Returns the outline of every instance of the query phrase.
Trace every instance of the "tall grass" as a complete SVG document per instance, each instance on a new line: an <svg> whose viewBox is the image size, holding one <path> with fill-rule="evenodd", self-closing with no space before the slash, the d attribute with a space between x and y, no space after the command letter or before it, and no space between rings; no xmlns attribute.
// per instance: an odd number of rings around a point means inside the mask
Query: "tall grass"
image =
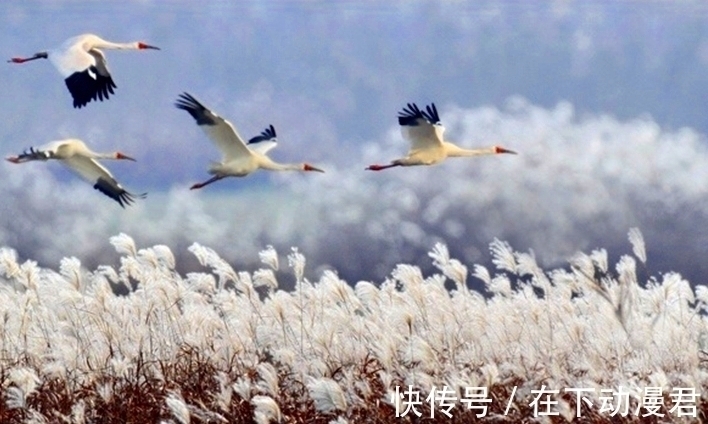
<svg viewBox="0 0 708 424"><path fill-rule="evenodd" d="M659 388L661 422L706 419L706 404L701 396L708 380L704 353L707 331L708 287L691 285L673 272L637 281L637 267L643 267L647 257L642 236L635 228L628 233L634 256L625 255L611 268L604 249L575 255L566 268L544 271L536 263L532 252L517 252L499 239L490 244L494 271L476 264L470 269L450 256L445 245L437 244L428 255L439 272L425 277L415 265L398 265L382 284L361 281L352 286L328 270L315 282L304 278L305 257L295 249L283 260L271 246L259 254L264 267L252 272L235 270L212 250L196 243L189 248L206 270L179 276L171 250L165 246L138 249L130 237L123 234L110 239L121 258L119 267L102 266L88 272L76 258L63 258L58 270L42 269L30 260L20 264L13 249L0 250L0 423L158 423L286 422L290 423L411 422L435 415L431 422L471 422L479 420L534 421L534 399L541 388L556 390L551 409L560 415L537 419L556 423L575 418L577 407L588 422L625 422L647 413L647 388ZM696 418L679 417L671 391L678 387L696 389ZM626 391L630 414L612 417L600 407L609 395L601 390ZM470 388L483 389L490 400L485 418L461 400ZM430 404L424 399L445 387L456 399L445 416L439 403ZM295 290L281 291L275 273L283 261L292 271ZM409 390L420 394L419 419L411 413L397 419L411 399L394 395ZM485 282L486 294L468 289L469 276ZM579 406L573 388L586 388ZM128 295L114 295L118 286L129 289Z"/></svg>

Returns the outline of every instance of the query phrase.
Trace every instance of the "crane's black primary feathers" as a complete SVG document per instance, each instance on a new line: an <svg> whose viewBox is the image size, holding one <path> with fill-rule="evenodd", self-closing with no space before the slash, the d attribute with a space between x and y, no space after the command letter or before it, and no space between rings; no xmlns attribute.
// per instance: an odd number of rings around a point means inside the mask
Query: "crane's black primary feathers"
<svg viewBox="0 0 708 424"><path fill-rule="evenodd" d="M109 180L100 176L93 187L109 197L115 200L124 208L134 202L135 198L146 198L147 193L135 195L128 192L124 189L114 180Z"/></svg>
<svg viewBox="0 0 708 424"><path fill-rule="evenodd" d="M434 125L440 123L440 119L438 113L438 112L434 103L429 104L431 105L426 106L426 112L422 112L422 113L429 122Z"/></svg>
<svg viewBox="0 0 708 424"><path fill-rule="evenodd" d="M117 88L111 76L103 76L97 73L97 84L98 88L97 95L100 101L107 100L109 99L109 94L115 94L112 88Z"/></svg>
<svg viewBox="0 0 708 424"><path fill-rule="evenodd" d="M218 125L214 118L214 114L188 93L186 92L180 94L178 100L175 102L175 106L179 109L187 111L196 121L198 125Z"/></svg>
<svg viewBox="0 0 708 424"><path fill-rule="evenodd" d="M406 126L418 126L418 119L425 119L425 118L415 103L408 103L406 108L402 109L404 110L399 113L398 119L399 125Z"/></svg>
<svg viewBox="0 0 708 424"><path fill-rule="evenodd" d="M272 124L267 128L261 132L261 134L252 138L248 142L248 144L252 144L261 142L265 141L274 140L276 137L276 133Z"/></svg>
<svg viewBox="0 0 708 424"><path fill-rule="evenodd" d="M408 103L406 108L405 108L400 112L398 117L399 125L406 126L415 126L419 125L418 120L422 119L433 125L439 123L440 121L438 113L434 103L426 107L426 111L421 111L415 103Z"/></svg>
<svg viewBox="0 0 708 424"><path fill-rule="evenodd" d="M53 157L53 152L49 151L44 151L38 150L31 146L16 158L21 162L32 160L41 160L45 161Z"/></svg>
<svg viewBox="0 0 708 424"><path fill-rule="evenodd" d="M104 76L100 74L95 66L91 66L83 71L74 73L65 79L65 83L73 98L73 104L74 108L80 108L87 105L92 100L98 100L102 101L109 98L109 93L114 94L113 88L117 88L111 76L110 75Z"/></svg>

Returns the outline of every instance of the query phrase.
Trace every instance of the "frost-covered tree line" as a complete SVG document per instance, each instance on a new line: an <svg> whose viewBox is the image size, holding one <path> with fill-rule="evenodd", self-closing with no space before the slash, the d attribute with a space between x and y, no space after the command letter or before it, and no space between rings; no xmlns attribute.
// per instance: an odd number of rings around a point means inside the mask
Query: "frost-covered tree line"
<svg viewBox="0 0 708 424"><path fill-rule="evenodd" d="M612 266L604 249L574 255L564 268L547 271L538 266L532 252L516 252L506 243L495 239L490 246L494 270L476 264L469 267L450 257L446 245L436 244L428 255L438 272L425 276L416 266L399 264L382 283L342 281L334 271L324 271L316 282L305 278L306 257L295 248L285 256L268 247L259 254L263 267L252 271L234 269L210 248L194 243L189 249L205 270L179 275L171 249L163 245L140 249L123 233L109 240L120 255L120 265L86 270L76 258L63 258L58 270L40 268L31 259L20 264L14 250L0 248L0 422L35 423L154 422L173 423L280 422L285 423L412 422L433 416L432 422L571 420L581 415L591 422L621 422L661 413L660 421L687 422L706 417L702 396L707 380L705 357L708 287L691 285L679 275L671 272L639 281L636 275L647 259L642 234L634 228L628 234L633 250ZM281 290L275 274L286 267L295 282L295 290ZM480 279L487 289L482 293L468 289L468 278ZM114 294L120 285L129 291L124 295Z"/></svg>

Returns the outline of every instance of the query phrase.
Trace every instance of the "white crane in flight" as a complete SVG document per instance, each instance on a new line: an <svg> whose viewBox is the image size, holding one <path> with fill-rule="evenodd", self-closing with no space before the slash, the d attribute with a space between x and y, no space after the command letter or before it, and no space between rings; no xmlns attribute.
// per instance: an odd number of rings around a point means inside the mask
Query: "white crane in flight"
<svg viewBox="0 0 708 424"><path fill-rule="evenodd" d="M198 189L229 176L238 177L243 177L259 169L278 171L307 171L324 172L323 170L306 163L294 164L284 164L275 162L266 155L277 143L275 128L271 125L258 136L251 138L247 143L242 139L232 124L205 107L191 95L185 92L181 94L175 104L177 108L187 111L196 121L198 125L216 145L222 151L222 162L212 162L207 171L214 176L205 182L195 184L189 189Z"/></svg>
<svg viewBox="0 0 708 424"><path fill-rule="evenodd" d="M385 165L370 165L366 170L378 171L399 166L433 165L441 162L449 157L466 157L506 153L515 154L517 152L498 146L494 146L477 149L465 149L443 139L444 127L441 123L437 110L434 103L425 107L425 111L421 111L415 103L408 103L407 107L400 112L398 118L403 136L411 142L411 148L405 157L394 160Z"/></svg>
<svg viewBox="0 0 708 424"><path fill-rule="evenodd" d="M56 49L40 52L26 58L18 57L12 58L7 62L19 64L38 59L49 59L63 76L67 87L73 98L73 108L80 108L86 105L92 100L107 100L110 94L114 94L113 90L116 86L111 75L104 55L101 49L136 50L143 50L147 49L160 50L159 48L142 42L120 43L109 42L93 34L83 34L69 39Z"/></svg>
<svg viewBox="0 0 708 424"><path fill-rule="evenodd" d="M136 160L120 152L98 153L90 150L83 141L76 139L66 139L51 142L36 149L32 148L19 155L6 157L7 161L17 164L37 160L46 161L52 159L56 159L86 180L93 184L93 187L109 197L115 200L123 207L132 203L135 198L146 198L146 193L136 195L128 192L118 183L110 172L96 160L102 159L125 160Z"/></svg>

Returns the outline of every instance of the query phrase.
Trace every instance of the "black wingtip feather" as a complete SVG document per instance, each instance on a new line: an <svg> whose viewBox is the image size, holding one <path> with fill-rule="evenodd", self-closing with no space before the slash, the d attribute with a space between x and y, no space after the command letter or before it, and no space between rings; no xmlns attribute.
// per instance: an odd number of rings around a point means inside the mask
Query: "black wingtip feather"
<svg viewBox="0 0 708 424"><path fill-rule="evenodd" d="M421 111L415 103L407 103L407 107L403 108L398 117L399 125L406 126L417 126L420 118L431 124L436 124L440 122L438 112L434 103L426 106L425 111Z"/></svg>
<svg viewBox="0 0 708 424"><path fill-rule="evenodd" d="M114 94L113 88L117 87L111 76L101 76L95 66L92 66L81 72L76 72L65 79L65 83L72 96L74 108L80 108L85 106L93 100L108 100L109 94Z"/></svg>
<svg viewBox="0 0 708 424"><path fill-rule="evenodd" d="M216 123L209 115L209 110L192 96L189 93L185 92L178 96L177 100L175 103L175 107L186 111L196 120L198 125L215 125Z"/></svg>
<svg viewBox="0 0 708 424"><path fill-rule="evenodd" d="M429 122L435 124L440 122L440 118L439 117L438 112L434 103L431 103L431 105L426 106L426 112L423 112L423 114Z"/></svg>
<svg viewBox="0 0 708 424"><path fill-rule="evenodd" d="M49 159L53 156L52 152L47 151L43 151L33 148L35 147L31 147L27 149L21 154L16 158L21 161L34 160L43 160L45 161Z"/></svg>
<svg viewBox="0 0 708 424"><path fill-rule="evenodd" d="M250 139L247 144L252 144L265 141L271 140L276 138L276 132L274 127L271 123L271 125L262 131L261 134Z"/></svg>
<svg viewBox="0 0 708 424"><path fill-rule="evenodd" d="M415 103L407 103L407 107L403 108L402 112L399 112L398 119L399 125L406 126L414 126L418 125L418 119L426 119L426 118Z"/></svg>
<svg viewBox="0 0 708 424"><path fill-rule="evenodd" d="M117 88L111 76L105 77L98 75L96 79L100 81L99 85L99 89L97 92L99 100L103 101L105 97L107 101L109 98L109 93L114 94L113 88Z"/></svg>
<svg viewBox="0 0 708 424"><path fill-rule="evenodd" d="M131 205L136 199L144 199L147 195L147 193L135 194L130 193L118 185L102 178L99 178L93 187L97 190L116 201L124 208L128 205Z"/></svg>

